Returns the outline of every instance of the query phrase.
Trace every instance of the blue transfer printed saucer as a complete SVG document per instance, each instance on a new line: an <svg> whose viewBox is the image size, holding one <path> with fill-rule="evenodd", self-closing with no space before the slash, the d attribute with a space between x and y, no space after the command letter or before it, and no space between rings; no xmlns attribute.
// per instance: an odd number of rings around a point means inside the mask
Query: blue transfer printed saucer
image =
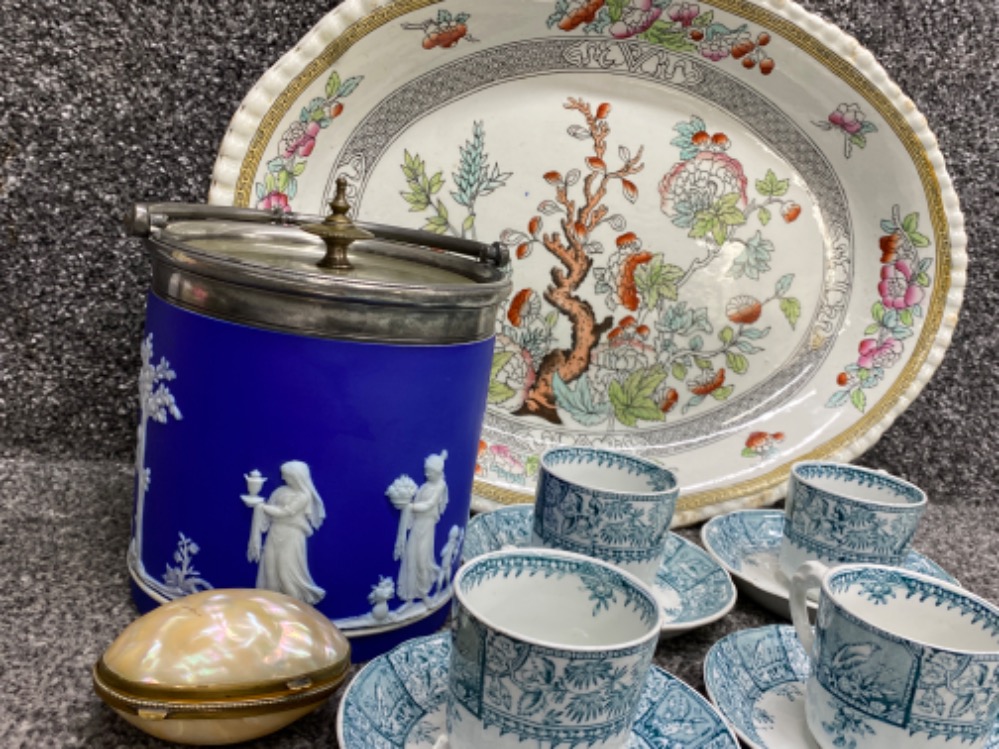
<svg viewBox="0 0 999 749"><path fill-rule="evenodd" d="M699 547L676 534L668 533L666 554L651 588L666 615L662 633L663 637L674 637L695 628L714 622L727 614L735 604L737 593L729 573L714 558ZM530 543L534 508L530 505L515 505L474 516L467 526L464 544L463 559L467 561L477 556L509 546L524 547Z"/></svg>
<svg viewBox="0 0 999 749"><path fill-rule="evenodd" d="M451 641L449 632L411 640L368 663L355 677L342 696L338 710L337 737L341 749L431 749L443 733L446 716L447 679L450 657ZM664 670L654 666L649 673L627 749L645 749L668 746L672 749L739 749L737 738L712 705L693 689Z"/></svg>
<svg viewBox="0 0 999 749"><path fill-rule="evenodd" d="M805 717L805 684L809 671L808 659L793 627L786 625L770 625L763 627L738 631L723 638L713 645L705 657L704 670L706 690L711 700L749 749L818 749L808 730ZM999 749L999 725L997 725L985 749Z"/></svg>
<svg viewBox="0 0 999 749"><path fill-rule="evenodd" d="M731 574L737 586L753 600L776 615L789 619L788 588L779 572L779 555L785 516L781 510L743 510L712 518L701 528L701 539L709 553ZM955 584L959 584L951 575L927 557L911 550L901 567ZM815 609L815 602L809 601L810 608Z"/></svg>

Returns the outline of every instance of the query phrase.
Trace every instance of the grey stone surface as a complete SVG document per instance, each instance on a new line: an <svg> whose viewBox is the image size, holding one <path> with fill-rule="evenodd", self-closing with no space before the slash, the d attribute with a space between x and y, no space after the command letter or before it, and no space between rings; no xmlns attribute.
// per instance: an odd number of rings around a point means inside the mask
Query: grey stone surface
<svg viewBox="0 0 999 749"><path fill-rule="evenodd" d="M233 111L259 76L330 8L296 0L244 2L100 0L82 3L0 0L0 455L0 570L0 695L0 745L15 747L160 747L118 719L92 695L88 667L133 616L124 564L131 503L129 468L134 437L133 401L148 268L137 245L121 231L121 219L136 200L205 200L213 161ZM999 304L999 243L996 238L999 68L995 60L999 21L993 0L919 1L808 0L804 5L845 29L871 50L927 117L947 160L967 221L970 263L964 307L949 353L927 389L860 461L905 476L927 489L933 502L916 545L978 593L999 601L999 531L994 499L999 471L993 433L999 410L994 312ZM699 688L701 659L710 643L729 631L775 620L743 598L732 615L710 627L662 644L658 661ZM335 746L335 702L258 746Z"/></svg>

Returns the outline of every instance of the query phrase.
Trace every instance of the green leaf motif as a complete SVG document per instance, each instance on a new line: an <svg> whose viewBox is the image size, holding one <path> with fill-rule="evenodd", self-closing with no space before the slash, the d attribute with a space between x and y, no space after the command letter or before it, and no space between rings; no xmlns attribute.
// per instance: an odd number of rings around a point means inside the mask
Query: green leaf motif
<svg viewBox="0 0 999 749"><path fill-rule="evenodd" d="M664 415L653 400L652 395L666 377L666 373L658 366L632 373L623 384L617 381L612 382L608 390L608 394L613 405L615 416L625 426L634 427L639 420L654 421L664 421Z"/></svg>
<svg viewBox="0 0 999 749"><path fill-rule="evenodd" d="M734 385L727 385L716 389L711 392L711 396L718 401L723 401L729 398L734 390Z"/></svg>
<svg viewBox="0 0 999 749"><path fill-rule="evenodd" d="M490 381L488 390L487 401L489 404L496 405L504 402L513 396L516 392L512 387L505 383L494 381Z"/></svg>
<svg viewBox="0 0 999 749"><path fill-rule="evenodd" d="M566 411L577 421L585 426L594 426L606 420L609 412L609 404L595 402L586 374L581 375L577 380L574 388L569 387L556 372L552 380L553 389L558 406Z"/></svg>
<svg viewBox="0 0 999 749"><path fill-rule="evenodd" d="M726 353L726 364L731 370L737 374L743 374L748 371L749 365L748 357L734 351L730 351Z"/></svg>
<svg viewBox="0 0 999 749"><path fill-rule="evenodd" d="M789 297L780 298L780 308L793 329L795 328L801 313L801 306L800 302L797 298Z"/></svg>
<svg viewBox="0 0 999 749"><path fill-rule="evenodd" d="M332 71L327 80L325 86L326 99L334 98L340 90L341 82L341 78L336 71Z"/></svg>
<svg viewBox="0 0 999 749"><path fill-rule="evenodd" d="M772 215L768 209L764 207L760 207L757 212L757 216L762 226L766 226L770 222Z"/></svg>
<svg viewBox="0 0 999 749"><path fill-rule="evenodd" d="M755 185L757 192L762 195L768 197L778 197L782 196L788 192L790 187L790 180L786 179L782 180L778 179L772 169L769 168L763 180L756 180Z"/></svg>
<svg viewBox="0 0 999 749"><path fill-rule="evenodd" d="M670 301L678 301L678 283L684 274L684 270L678 266L664 262L663 255L659 254L654 257L652 261L637 268L634 277L637 289L644 304L648 307L653 309L657 307L661 299L665 298Z"/></svg>
<svg viewBox="0 0 999 749"><path fill-rule="evenodd" d="M687 52L696 50L697 46L690 41L684 29L675 26L669 22L658 20L638 37L642 40L654 45L660 46L668 50L676 52Z"/></svg>
<svg viewBox="0 0 999 749"><path fill-rule="evenodd" d="M850 395L850 400L857 410L864 412L866 408L867 400L866 395L861 388L857 388L852 391Z"/></svg>

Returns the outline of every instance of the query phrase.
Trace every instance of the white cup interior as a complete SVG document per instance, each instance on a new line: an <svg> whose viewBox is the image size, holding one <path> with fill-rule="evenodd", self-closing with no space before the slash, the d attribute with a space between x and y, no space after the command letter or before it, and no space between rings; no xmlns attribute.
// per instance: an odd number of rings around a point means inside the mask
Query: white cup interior
<svg viewBox="0 0 999 749"><path fill-rule="evenodd" d="M667 469L631 456L622 456L595 449L581 448L554 448L545 453L542 458L543 468L559 478L585 488L606 492L635 495L659 493L675 488L675 479Z"/></svg>
<svg viewBox="0 0 999 749"><path fill-rule="evenodd" d="M876 579L843 587L835 582L837 575L835 571L824 586L826 595L831 595L848 612L875 627L900 638L943 649L967 652L986 652L999 653L999 610L978 598L969 595L955 587L923 580L918 593L909 596L897 591L894 596L887 596L879 602ZM921 577L888 568L867 568L879 571L886 579L890 576L901 576L917 581Z"/></svg>
<svg viewBox="0 0 999 749"><path fill-rule="evenodd" d="M793 475L796 480L832 495L871 502L896 505L916 505L925 503L926 499L925 494L916 486L899 478L881 472L863 468L854 465L816 462L805 462L794 465Z"/></svg>
<svg viewBox="0 0 999 749"><path fill-rule="evenodd" d="M459 574L456 594L463 605L477 618L488 626L516 637L552 646L615 648L631 645L659 631L658 608L653 598L632 578L608 566L575 554L539 552L500 552L473 560L469 565L498 556L507 557L501 561L510 573L493 576L476 583L469 583L476 575ZM532 575L530 566L519 559L553 554L576 560L564 574L546 575L543 570ZM585 572L598 571L600 584Z"/></svg>

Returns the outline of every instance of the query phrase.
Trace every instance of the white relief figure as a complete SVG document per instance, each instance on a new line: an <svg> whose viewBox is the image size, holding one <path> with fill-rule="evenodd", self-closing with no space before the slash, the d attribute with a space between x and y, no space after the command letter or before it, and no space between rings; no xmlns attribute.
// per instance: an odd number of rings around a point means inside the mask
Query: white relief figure
<svg viewBox="0 0 999 749"><path fill-rule="evenodd" d="M464 534L463 530L455 524L449 531L448 538L441 552L441 563L436 582L436 591L441 592L450 587L455 561L459 555Z"/></svg>
<svg viewBox="0 0 999 749"><path fill-rule="evenodd" d="M438 578L440 567L437 562L434 544L436 526L448 503L448 491L444 475L444 463L449 453L445 450L438 454L432 454L426 458L424 468L426 481L418 488L408 476L403 475L396 479L386 492L395 507L402 511L393 558L401 561L396 590L398 597L408 603L421 599L429 608L431 591Z"/></svg>
<svg viewBox="0 0 999 749"><path fill-rule="evenodd" d="M307 555L307 540L321 525L325 517L325 507L313 484L308 464L300 461L288 461L281 466L281 474L284 484L273 491L268 500L258 494L264 480L256 470L246 477L249 493L241 497L245 504L254 509L247 555L250 562L259 562L256 587L284 593L310 604L318 603L325 595L325 591L314 582L309 569Z"/></svg>

